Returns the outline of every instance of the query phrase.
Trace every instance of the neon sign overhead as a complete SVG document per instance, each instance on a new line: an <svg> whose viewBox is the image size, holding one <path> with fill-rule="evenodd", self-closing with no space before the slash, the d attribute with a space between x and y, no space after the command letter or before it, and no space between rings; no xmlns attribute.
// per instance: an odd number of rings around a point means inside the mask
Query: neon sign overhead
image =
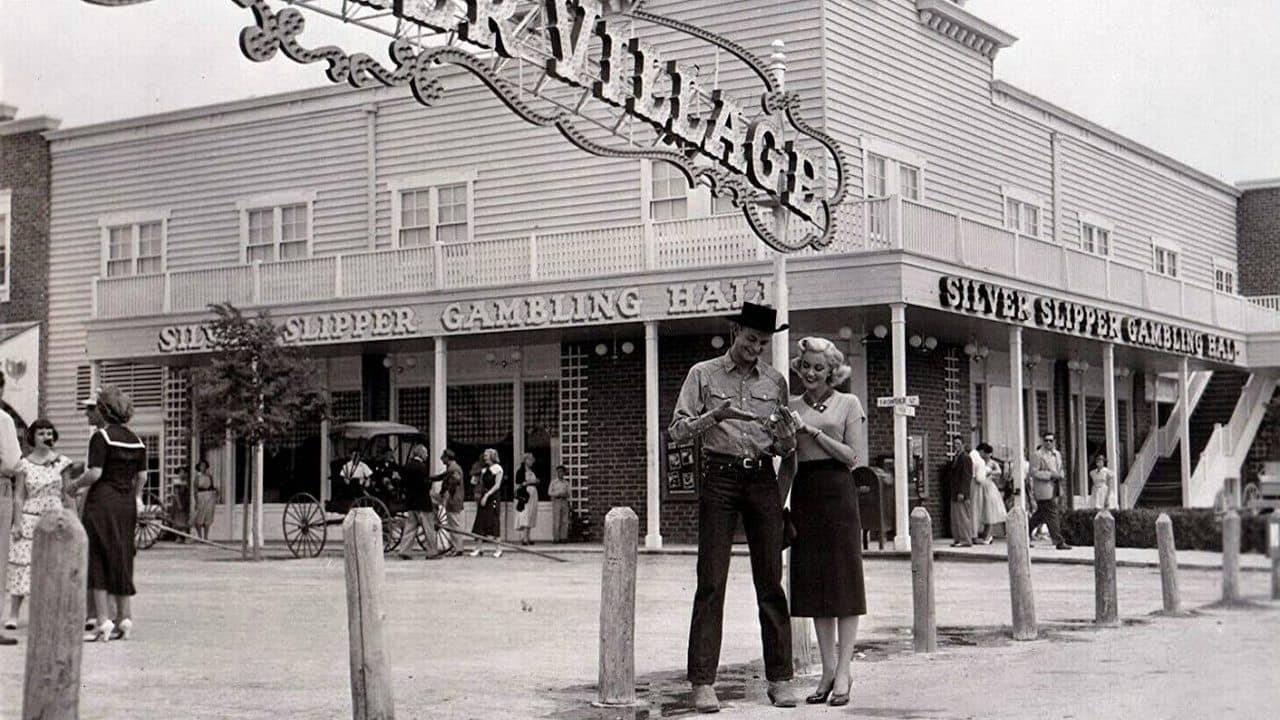
<svg viewBox="0 0 1280 720"><path fill-rule="evenodd" d="M800 118L798 95L786 92L761 60L740 45L696 27L647 12L638 0L612 0L607 8L598 0L284 0L292 6L274 12L265 0L231 0L254 13L256 24L241 31L240 48L249 59L263 63L280 53L299 63L326 62L328 80L357 87L407 86L421 105L434 106L445 94L441 71L448 64L472 73L520 118L535 125L554 128L574 145L597 156L668 161L680 170L691 185L703 183L742 212L755 234L780 252L829 245L835 234L835 209L846 197L844 158L838 143ZM714 47L718 64L721 51L743 65L759 83L757 94L744 100L708 83L696 65L669 57L636 33L646 25L695 37ZM349 53L333 45L308 48L299 41L306 24L303 9L391 36L389 66L364 53ZM781 206L805 232L775 234L772 208ZM130 0L85 0L102 4L128 4Z"/></svg>

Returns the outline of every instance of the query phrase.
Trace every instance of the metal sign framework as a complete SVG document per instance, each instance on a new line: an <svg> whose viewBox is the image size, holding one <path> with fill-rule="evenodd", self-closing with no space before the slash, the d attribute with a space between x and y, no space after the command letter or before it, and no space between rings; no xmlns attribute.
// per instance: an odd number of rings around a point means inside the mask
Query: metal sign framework
<svg viewBox="0 0 1280 720"><path fill-rule="evenodd" d="M301 64L325 62L328 80L357 88L407 86L419 103L430 108L444 98L447 65L473 74L518 117L536 126L553 127L572 144L594 156L665 161L677 168L692 187L701 182L742 212L751 229L769 246L781 252L829 246L836 230L835 208L846 198L845 159L837 141L802 120L799 95L785 91L763 61L741 45L690 24L647 12L638 0L544 0L281 0L290 6L273 11L266 0L230 0L253 13L256 23L241 30L239 47L248 59L263 63L279 53ZM301 40L308 14L345 23L389 38L389 66L363 52L350 53L336 46L307 47ZM668 58L645 38L659 31L673 31L701 40L714 48L714 72L708 80L700 66ZM760 88L756 113L718 85L722 53L745 68ZM773 211L779 207L796 220L793 232L775 233ZM83 0L98 5L127 5L148 0Z"/></svg>

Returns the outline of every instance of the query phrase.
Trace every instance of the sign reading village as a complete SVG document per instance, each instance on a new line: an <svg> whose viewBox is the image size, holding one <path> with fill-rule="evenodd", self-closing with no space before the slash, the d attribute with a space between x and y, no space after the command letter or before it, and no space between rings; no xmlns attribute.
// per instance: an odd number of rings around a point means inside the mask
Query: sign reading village
<svg viewBox="0 0 1280 720"><path fill-rule="evenodd" d="M1224 362L1234 362L1239 354L1238 341L1172 324L1110 311L1079 303L1042 296L989 283L953 276L944 276L940 281L940 298L943 308L970 314L1104 341L1119 342L1134 346Z"/></svg>

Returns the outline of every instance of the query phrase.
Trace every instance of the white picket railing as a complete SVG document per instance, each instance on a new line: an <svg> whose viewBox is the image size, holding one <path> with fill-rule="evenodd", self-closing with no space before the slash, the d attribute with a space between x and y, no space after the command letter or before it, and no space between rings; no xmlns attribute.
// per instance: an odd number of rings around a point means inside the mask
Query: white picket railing
<svg viewBox="0 0 1280 720"><path fill-rule="evenodd" d="M202 310L212 302L230 302L239 306L278 305L334 298L410 294L434 290L489 286L757 262L772 256L738 214L549 233L533 232L524 236L214 268L173 271L164 275L97 278L94 285L94 318L117 318ZM1091 297L1214 325L1230 331L1280 330L1280 296L1244 298L1023 234L949 210L895 197L849 200L837 209L837 230L830 247L799 251L798 257L895 249ZM795 221L789 225L789 238L798 239L806 229Z"/></svg>
<svg viewBox="0 0 1280 720"><path fill-rule="evenodd" d="M1227 425L1217 423L1190 477L1188 503L1192 507L1214 507L1217 491L1223 487L1225 478L1232 476L1238 477L1277 386L1277 379L1251 373L1242 391Z"/></svg>
<svg viewBox="0 0 1280 720"><path fill-rule="evenodd" d="M1181 436L1181 420L1183 412L1194 412L1213 375L1212 371L1199 371L1190 373L1188 389L1189 410L1183 407L1181 400L1175 403L1165 424L1147 435L1146 439L1136 454L1123 482L1121 501L1125 507L1133 507L1140 496L1151 473L1159 459L1169 457L1177 447Z"/></svg>

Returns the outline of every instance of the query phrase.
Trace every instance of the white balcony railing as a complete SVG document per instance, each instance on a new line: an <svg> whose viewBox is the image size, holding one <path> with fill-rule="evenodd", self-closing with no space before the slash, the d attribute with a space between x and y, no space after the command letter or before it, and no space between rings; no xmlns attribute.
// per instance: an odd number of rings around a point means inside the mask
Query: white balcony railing
<svg viewBox="0 0 1280 720"><path fill-rule="evenodd" d="M721 215L704 218L646 223L442 245L323 256L278 262L171 272L163 275L99 278L94 283L94 318L119 318L202 310L212 302L230 302L240 306L280 305L326 299L419 293L428 291L590 277L646 271L738 264L764 260L770 256L739 215ZM895 249L1060 290L1239 331L1280 330L1280 296L1245 298L1036 238L952 211L896 197L848 201L837 211L837 233L831 246L821 251L805 250L798 255L846 254ZM804 231L792 222L792 236Z"/></svg>

